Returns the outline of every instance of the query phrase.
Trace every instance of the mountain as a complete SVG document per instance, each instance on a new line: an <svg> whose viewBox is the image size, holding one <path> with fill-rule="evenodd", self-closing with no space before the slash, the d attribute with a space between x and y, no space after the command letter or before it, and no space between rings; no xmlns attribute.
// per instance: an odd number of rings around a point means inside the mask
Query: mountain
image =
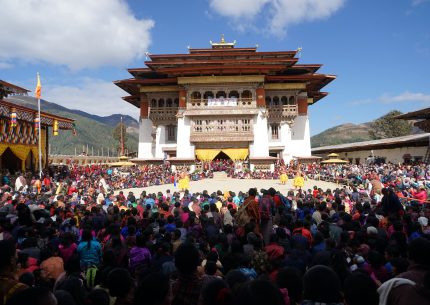
<svg viewBox="0 0 430 305"><path fill-rule="evenodd" d="M370 127L370 122L366 123L360 124L355 124L349 123L336 126L328 129L312 137L311 138L311 144L312 148L320 147L323 146L340 144L356 142L372 140L372 139L369 133Z"/></svg>
<svg viewBox="0 0 430 305"><path fill-rule="evenodd" d="M70 109L45 100L41 100L41 107L42 111L61 116L73 119L75 120L77 136L73 136L71 131L60 131L59 136L54 136L50 132L49 141L51 154L73 154L75 153L80 154L84 148L86 152L88 145L88 154L94 153L94 155L101 154L102 149L105 156L109 148L111 156L118 146L118 142L113 137L113 130L120 121L122 115L124 124L127 126L127 136L126 147L131 152L137 152L139 123L133 117L126 115L116 114L104 117L90 114L80 110ZM11 96L6 99L14 103L33 109L37 109L37 99L29 96Z"/></svg>
<svg viewBox="0 0 430 305"><path fill-rule="evenodd" d="M324 146L334 145L373 140L369 132L371 129L371 124L375 121L371 121L366 123L358 124L347 123L330 128L312 137L311 138L311 144L312 148ZM424 131L413 125L417 121L411 120L408 122L413 126L409 134L416 134L423 133Z"/></svg>

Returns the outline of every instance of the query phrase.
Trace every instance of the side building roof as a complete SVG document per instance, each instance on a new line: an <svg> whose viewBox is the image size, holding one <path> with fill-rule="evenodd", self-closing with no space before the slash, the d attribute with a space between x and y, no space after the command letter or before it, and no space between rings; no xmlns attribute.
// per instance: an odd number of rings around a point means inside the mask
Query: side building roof
<svg viewBox="0 0 430 305"><path fill-rule="evenodd" d="M426 108L411 112L410 112L396 116L395 118L398 119L411 120L430 119L430 108Z"/></svg>
<svg viewBox="0 0 430 305"><path fill-rule="evenodd" d="M334 152L355 151L377 149L391 148L395 148L405 146L427 146L429 142L430 133L423 133L421 134L416 134L405 136L382 139L367 141L350 143L335 145L312 148L312 154L322 154Z"/></svg>
<svg viewBox="0 0 430 305"><path fill-rule="evenodd" d="M15 109L17 113L17 119L33 123L34 119L37 115L38 111L31 108L16 104L11 99L5 100L0 99L0 117L10 117L10 113L12 112L12 109ZM53 126L54 120L58 121L60 129L71 130L74 128L74 120L64 117L56 115L41 111L41 125L49 126Z"/></svg>

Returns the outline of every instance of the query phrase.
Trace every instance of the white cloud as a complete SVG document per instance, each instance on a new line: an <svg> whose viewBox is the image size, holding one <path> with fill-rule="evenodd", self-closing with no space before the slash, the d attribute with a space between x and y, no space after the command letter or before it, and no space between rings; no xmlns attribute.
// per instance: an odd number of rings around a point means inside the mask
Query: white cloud
<svg viewBox="0 0 430 305"><path fill-rule="evenodd" d="M120 113L121 114L127 114L137 119L140 110L120 98L127 94L111 82L98 79L85 78L81 83L75 86L58 86L44 87L42 92L43 98L50 102L55 103L68 108L80 110L92 114L103 116Z"/></svg>
<svg viewBox="0 0 430 305"><path fill-rule="evenodd" d="M252 19L259 13L261 9L266 3L270 2L270 0L237 0L233 1L229 0L210 0L210 7L220 14L224 16L231 17L239 19L240 18Z"/></svg>
<svg viewBox="0 0 430 305"><path fill-rule="evenodd" d="M388 104L393 103L411 102L415 102L426 103L426 104L430 103L430 95L428 95L423 93L419 93L409 92L407 91L401 94L392 96L388 95L384 95L379 98L381 102Z"/></svg>
<svg viewBox="0 0 430 305"><path fill-rule="evenodd" d="M341 8L346 0L238 0L234 1L226 0L209 0L211 8L221 15L233 18L236 24L243 26L243 19L245 19L245 25L247 21L261 17L266 21L265 28L271 33L280 36L285 35L288 27L292 24L297 24L303 22L327 18L329 17Z"/></svg>
<svg viewBox="0 0 430 305"><path fill-rule="evenodd" d="M13 65L7 62L4 62L0 61L0 69L9 69L13 67Z"/></svg>
<svg viewBox="0 0 430 305"><path fill-rule="evenodd" d="M429 0L412 0L412 6L418 6L428 1Z"/></svg>
<svg viewBox="0 0 430 305"><path fill-rule="evenodd" d="M372 99L368 98L366 99L358 100L354 100L349 102L348 105L357 106L361 105L370 104L374 102L374 100Z"/></svg>
<svg viewBox="0 0 430 305"><path fill-rule="evenodd" d="M73 70L77 70L85 68L94 68L107 65L112 66L125 65L133 59L142 57L151 42L150 31L154 24L153 20L137 19L133 14L124 0L75 0L71 1L53 0L1 0L0 19L0 37L2 37L2 44L0 50L0 60L21 60L27 62L36 62L40 61L60 65L64 65Z"/></svg>
<svg viewBox="0 0 430 305"><path fill-rule="evenodd" d="M398 95L394 95L384 94L379 97L375 98L370 98L359 100L354 100L349 102L348 105L357 106L369 104L380 103L384 104L415 103L426 104L424 105L430 104L430 95L428 94L417 92L411 92L407 91Z"/></svg>

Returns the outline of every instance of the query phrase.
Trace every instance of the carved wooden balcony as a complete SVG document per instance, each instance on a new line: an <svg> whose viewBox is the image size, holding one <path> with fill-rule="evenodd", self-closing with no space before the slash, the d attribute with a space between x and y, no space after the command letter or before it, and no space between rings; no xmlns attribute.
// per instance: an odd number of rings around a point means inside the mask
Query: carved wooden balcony
<svg viewBox="0 0 430 305"><path fill-rule="evenodd" d="M177 119L178 107L150 107L149 112L149 117L155 125L162 124L169 124L176 123Z"/></svg>
<svg viewBox="0 0 430 305"><path fill-rule="evenodd" d="M267 105L267 110L269 122L281 122L294 120L297 115L298 115L298 106L296 105Z"/></svg>
<svg viewBox="0 0 430 305"><path fill-rule="evenodd" d="M252 124L252 119L244 119L234 118L232 119L208 120L196 120L192 121L190 140L192 142L230 142L249 141L253 141L254 139Z"/></svg>
<svg viewBox="0 0 430 305"><path fill-rule="evenodd" d="M211 100L209 99L189 99L188 103L187 104L187 109L199 109L197 110L206 109L218 109L251 108L255 108L256 106L256 101L251 98L239 98L236 100L236 104L234 107L232 102L231 106L226 106L228 105L223 106L221 102L219 103L213 102L211 105ZM229 99L224 99L227 100Z"/></svg>

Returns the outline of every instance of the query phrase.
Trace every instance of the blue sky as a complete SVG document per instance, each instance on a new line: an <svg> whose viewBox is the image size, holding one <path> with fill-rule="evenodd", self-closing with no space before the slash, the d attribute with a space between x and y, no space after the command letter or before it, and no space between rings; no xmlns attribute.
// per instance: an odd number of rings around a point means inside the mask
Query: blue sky
<svg viewBox="0 0 430 305"><path fill-rule="evenodd" d="M209 47L209 40L218 41L222 32L228 41L237 40L237 47L259 46L260 51L292 50L303 47L300 62L306 64L319 63L324 65L319 72L338 75L337 79L325 88L331 94L311 107L311 134L315 134L333 126L348 122L361 123L374 119L393 109L398 109L404 112L430 106L430 0L242 0L128 0L83 0L67 1L45 0L0 0L0 36L2 40L0 47L0 78L17 84L34 91L36 71L41 73L44 98L55 103L101 115L124 113L138 117L138 110L119 99L127 94L113 85L111 81L130 77L125 68L142 67L146 52L155 53L187 53L187 47Z"/></svg>

